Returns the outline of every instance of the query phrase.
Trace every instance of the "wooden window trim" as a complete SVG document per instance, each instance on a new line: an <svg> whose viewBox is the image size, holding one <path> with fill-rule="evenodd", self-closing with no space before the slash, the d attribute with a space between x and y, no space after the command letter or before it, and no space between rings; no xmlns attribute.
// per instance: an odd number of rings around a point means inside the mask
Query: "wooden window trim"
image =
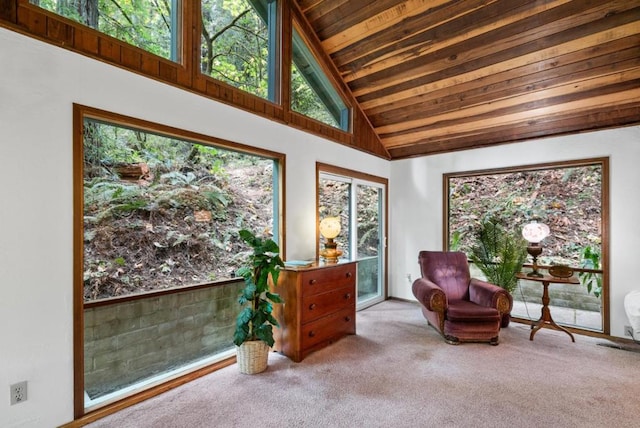
<svg viewBox="0 0 640 428"><path fill-rule="evenodd" d="M602 185L601 205L602 209L601 222L601 258L603 282L602 305L602 334L607 338L610 334L610 305L609 276L610 232L610 186L609 157L583 159L525 165L450 173L443 174L442 189L443 205L442 246L444 251L448 250L449 234L449 178L520 172L586 166L598 164L602 167ZM582 329L573 329L582 333L589 331Z"/></svg>
<svg viewBox="0 0 640 428"><path fill-rule="evenodd" d="M256 148L227 140L123 115L74 103L73 108L73 290L73 307L74 385L74 420L83 422L80 426L154 396L235 362L235 357L219 362L187 374L90 412L85 412L84 399L84 311L85 305L83 296L84 222L83 209L84 205L83 196L84 159L83 152L83 126L85 117L124 127L130 127L192 142L241 152L273 159L278 165L278 218L273 219L280 231L282 256L286 254L284 227L285 221L284 205L285 193L285 172L286 155L268 150ZM220 284L234 282L234 280L220 281ZM184 291L187 287L177 289L176 292ZM126 296L131 300L141 297ZM210 285L193 285L197 288Z"/></svg>

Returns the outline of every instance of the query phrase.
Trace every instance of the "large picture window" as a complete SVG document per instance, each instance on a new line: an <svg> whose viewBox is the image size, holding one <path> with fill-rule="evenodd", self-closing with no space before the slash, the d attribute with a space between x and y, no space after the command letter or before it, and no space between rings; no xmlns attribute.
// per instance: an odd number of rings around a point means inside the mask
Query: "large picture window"
<svg viewBox="0 0 640 428"><path fill-rule="evenodd" d="M178 61L178 45L180 0L152 1L129 1L67 0L30 0L30 3L85 25L120 40L167 59Z"/></svg>
<svg viewBox="0 0 640 428"><path fill-rule="evenodd" d="M243 282L235 277L236 269L245 262L250 250L239 237L238 230L245 229L279 240L280 172L283 156L249 149L239 145L77 106L83 117L76 127L75 160L76 179L75 267L76 318L75 336L84 338L81 349L76 349L76 369L83 368L83 377L76 379L76 411L81 414L205 366L223 361L234 352L232 340L236 316L241 308L236 299Z"/></svg>
<svg viewBox="0 0 640 428"><path fill-rule="evenodd" d="M597 159L508 169L450 174L444 176L447 191L445 200L446 240L449 249L462 251L469 255L472 247L478 240L478 232L481 222L490 220L500 225L512 235L520 238L523 226L532 221L546 224L550 229L550 235L542 241L543 251L537 263L546 267L557 264L566 265L576 269L581 285L555 285L550 288L553 317L556 322L572 327L607 333L608 328L606 272L607 232L608 159ZM542 290L539 284L521 279L513 293L514 305L512 316L533 320L539 319ZM479 276L483 275L476 269L474 273Z"/></svg>

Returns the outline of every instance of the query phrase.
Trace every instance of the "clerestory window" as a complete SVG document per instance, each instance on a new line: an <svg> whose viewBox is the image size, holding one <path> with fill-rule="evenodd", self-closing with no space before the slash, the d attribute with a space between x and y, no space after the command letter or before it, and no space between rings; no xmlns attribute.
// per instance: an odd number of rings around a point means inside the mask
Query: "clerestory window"
<svg viewBox="0 0 640 428"><path fill-rule="evenodd" d="M29 0L32 4L92 28L120 40L159 56L174 61L180 61L179 54L180 0L152 1L109 1L87 0Z"/></svg>
<svg viewBox="0 0 640 428"><path fill-rule="evenodd" d="M293 30L292 49L293 61L291 65L291 110L334 127L345 131L349 131L350 113L344 101L328 78L298 30L294 26Z"/></svg>
<svg viewBox="0 0 640 428"><path fill-rule="evenodd" d="M202 73L257 96L273 101L277 101L276 51L278 37L277 28L277 0L202 0L201 7L202 12L201 49L200 65Z"/></svg>

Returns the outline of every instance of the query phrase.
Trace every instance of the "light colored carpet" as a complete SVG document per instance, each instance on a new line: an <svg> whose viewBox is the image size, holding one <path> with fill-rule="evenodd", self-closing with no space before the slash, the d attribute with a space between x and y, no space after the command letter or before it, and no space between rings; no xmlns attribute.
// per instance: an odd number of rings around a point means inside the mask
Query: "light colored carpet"
<svg viewBox="0 0 640 428"><path fill-rule="evenodd" d="M391 300L357 313L357 335L345 338L327 348L312 354L300 363L294 363L279 354L271 353L267 371L258 375L241 375L233 365L93 423L89 427L176 427L473 427L640 427L640 354L598 345L606 340L579 336L574 344L565 333L544 329L536 334L534 341L529 341L529 326L515 323L501 331L501 345L475 344L449 345L426 323L417 304Z"/></svg>

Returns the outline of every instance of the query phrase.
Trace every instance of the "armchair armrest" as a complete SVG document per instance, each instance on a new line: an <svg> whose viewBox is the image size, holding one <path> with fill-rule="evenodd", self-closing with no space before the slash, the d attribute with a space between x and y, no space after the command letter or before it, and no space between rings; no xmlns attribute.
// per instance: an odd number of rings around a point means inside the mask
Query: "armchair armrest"
<svg viewBox="0 0 640 428"><path fill-rule="evenodd" d="M435 312L443 313L447 307L447 299L443 290L436 284L424 278L418 278L413 282L412 287L413 294L424 307L429 310Z"/></svg>
<svg viewBox="0 0 640 428"><path fill-rule="evenodd" d="M512 308L512 296L504 289L498 286L475 278L471 278L469 289L470 301L483 306L496 308L501 314L509 313Z"/></svg>

